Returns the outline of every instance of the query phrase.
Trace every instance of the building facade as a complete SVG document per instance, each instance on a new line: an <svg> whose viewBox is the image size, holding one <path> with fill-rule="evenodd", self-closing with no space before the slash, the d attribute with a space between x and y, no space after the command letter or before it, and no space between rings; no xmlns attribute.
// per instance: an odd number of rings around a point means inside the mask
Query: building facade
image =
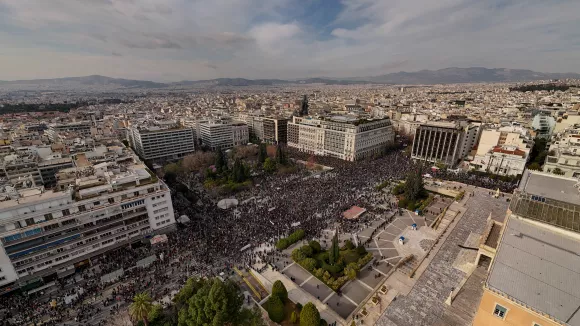
<svg viewBox="0 0 580 326"><path fill-rule="evenodd" d="M337 117L326 119L318 119L295 116L288 126L288 133L287 137L288 145L301 151L317 155L330 156L349 161L354 161L369 157L385 151L388 146L394 144L394 132L390 119L370 120L360 120Z"/></svg>
<svg viewBox="0 0 580 326"><path fill-rule="evenodd" d="M580 124L571 127L555 136L551 143L547 157L543 167L543 172L554 173L560 173L565 176L577 178L580 177Z"/></svg>
<svg viewBox="0 0 580 326"><path fill-rule="evenodd" d="M140 157L144 160L168 160L179 159L195 151L195 138L193 129L179 126L174 126L166 129L156 128L147 128L133 127L129 129L128 135L128 139L131 146Z"/></svg>
<svg viewBox="0 0 580 326"><path fill-rule="evenodd" d="M580 316L577 312L580 305L580 287L575 285L580 278L580 222L578 214L580 210L580 196L577 179L564 177L540 172L526 171L517 189L511 199L506 221L496 235L497 249L480 252L491 262L482 297L473 324L477 326L526 325L538 326L557 325L580 325Z"/></svg>
<svg viewBox="0 0 580 326"><path fill-rule="evenodd" d="M412 149L412 159L419 160L435 163L439 162L449 166L454 166L463 158L466 151L467 143L469 143L467 134L464 126L454 122L429 122L417 127L415 134ZM474 135L470 135L472 140Z"/></svg>
<svg viewBox="0 0 580 326"><path fill-rule="evenodd" d="M73 133L81 137L91 137L91 129L93 125L90 121L82 121L80 122L75 122L63 124L53 124L49 125L48 129L45 131L48 136L51 142L58 142L59 140L58 133Z"/></svg>
<svg viewBox="0 0 580 326"><path fill-rule="evenodd" d="M213 121L201 123L199 126L201 140L203 145L213 150L221 149L224 150L240 145L246 145L249 141L249 132L247 124L240 122L233 122L227 120L223 121Z"/></svg>
<svg viewBox="0 0 580 326"><path fill-rule="evenodd" d="M90 264L91 259L115 248L133 243L152 233L161 233L171 229L175 222L174 212L168 187L134 157L134 161L129 161L122 164L106 163L81 169L75 168L60 171L58 188L54 190L46 190L40 186L17 190L12 187L4 187L0 203L0 293L5 293L23 286L42 285L74 273L76 268L85 264Z"/></svg>

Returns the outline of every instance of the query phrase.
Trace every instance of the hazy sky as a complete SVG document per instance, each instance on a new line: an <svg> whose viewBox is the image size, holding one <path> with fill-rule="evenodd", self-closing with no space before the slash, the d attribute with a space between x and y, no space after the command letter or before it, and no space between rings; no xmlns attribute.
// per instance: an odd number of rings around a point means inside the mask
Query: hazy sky
<svg viewBox="0 0 580 326"><path fill-rule="evenodd" d="M399 71L475 66L529 69L546 72L580 72L580 0L263 0L0 0L0 80L45 78L99 74L108 76L163 81L191 80L222 77L275 78L367 76Z"/></svg>

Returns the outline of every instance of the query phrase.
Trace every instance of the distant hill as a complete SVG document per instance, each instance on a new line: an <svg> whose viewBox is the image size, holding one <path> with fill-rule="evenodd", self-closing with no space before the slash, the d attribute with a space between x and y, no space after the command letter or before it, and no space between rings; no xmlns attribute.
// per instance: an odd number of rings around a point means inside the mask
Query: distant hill
<svg viewBox="0 0 580 326"><path fill-rule="evenodd" d="M166 84L149 81L113 78L97 75L90 75L92 76L76 77L70 77L50 79L23 80L7 81L0 81L0 87L16 88L20 87L27 90L30 89L72 89L98 87L105 88L154 88L165 87Z"/></svg>
<svg viewBox="0 0 580 326"><path fill-rule="evenodd" d="M574 73L542 73L529 70L497 68L492 69L479 67L474 67L470 68L448 68L437 70L423 70L415 72L400 72L370 77L354 78L357 80L365 80L376 83L403 84L440 84L463 83L496 82L512 82L571 78L576 79L580 79L580 74Z"/></svg>
<svg viewBox="0 0 580 326"><path fill-rule="evenodd" d="M516 69L471 67L473 68L448 68L437 70L423 70L415 72L397 72L377 76L344 78L312 78L288 80L278 79L255 79L233 78L221 78L208 80L184 81L169 83L161 83L150 81L115 78L96 75L81 77L73 77L49 79L5 81L0 81L0 88L15 90L97 89L101 90L112 89L137 89L193 87L201 87L224 86L228 87L245 86L265 86L299 84L316 84L339 85L364 84L437 84L464 83L497 82L513 82L571 78L580 80L580 74L574 73L544 73L528 70Z"/></svg>

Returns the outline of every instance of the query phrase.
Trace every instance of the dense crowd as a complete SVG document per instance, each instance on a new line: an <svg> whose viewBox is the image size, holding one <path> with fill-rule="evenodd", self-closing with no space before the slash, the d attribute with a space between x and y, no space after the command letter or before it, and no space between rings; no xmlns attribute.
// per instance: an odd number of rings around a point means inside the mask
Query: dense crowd
<svg viewBox="0 0 580 326"><path fill-rule="evenodd" d="M224 210L217 206L217 201L202 191L194 191L193 201L179 194L172 197L176 216L185 215L192 221L184 225L179 224L177 230L168 234L168 242L134 249L125 247L109 253L94 260L91 267L81 273L57 284L55 292L48 294L41 292L29 297L15 296L0 299L0 305L7 314L0 324L40 324L42 320L47 324L62 324L63 320L74 324L90 325L93 318L104 310L116 312L122 306L126 306L135 294L147 290L157 300L179 287L189 275L211 276L227 272L233 265L259 267L282 258L282 254L274 249L274 241L297 228L303 229L309 238L318 236L323 229L339 227L346 231L354 230L367 222L364 217L354 222L344 220L342 213L354 205L374 210L384 204L386 209L395 208L385 192L376 189L377 185L388 180L394 181L403 179L413 164L397 150L381 158L353 163L325 157L316 157L316 163L334 168L327 172L309 168L300 168L297 173L265 175L256 177L252 188L237 195L239 205ZM514 187L496 180L485 180L465 174L443 175L456 181L508 191ZM121 269L125 270L119 279L102 282L101 276ZM156 261L145 267L135 267L137 261L155 255ZM292 152L291 156L304 161L313 160L307 154ZM63 298L75 294L75 299L66 304ZM57 304L53 307L50 303L55 297ZM96 326L104 321L91 323Z"/></svg>

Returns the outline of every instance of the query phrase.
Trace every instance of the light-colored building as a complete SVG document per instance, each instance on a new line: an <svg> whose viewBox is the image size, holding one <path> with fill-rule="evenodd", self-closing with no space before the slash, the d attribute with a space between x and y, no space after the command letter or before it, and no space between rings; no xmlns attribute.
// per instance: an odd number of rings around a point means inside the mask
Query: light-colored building
<svg viewBox="0 0 580 326"><path fill-rule="evenodd" d="M75 122L59 124L50 124L48 128L45 132L48 136L51 142L60 142L59 134L64 133L71 133L77 136L82 138L91 136L91 129L93 125L91 121L81 121L79 122Z"/></svg>
<svg viewBox="0 0 580 326"><path fill-rule="evenodd" d="M413 159L418 160L435 163L442 163L448 166L454 166L461 160L469 155L478 142L481 128L480 124L469 123L465 121L443 122L428 122L421 125L416 129L411 154Z"/></svg>
<svg viewBox="0 0 580 326"><path fill-rule="evenodd" d="M90 264L90 260L111 250L141 240L144 236L168 231L173 227L175 220L169 188L134 156L121 163L110 162L78 168L65 169L59 172L57 189L47 191L41 186L18 190L12 187L3 187L0 204L0 294L30 284L40 285L74 273L76 267L86 264Z"/></svg>
<svg viewBox="0 0 580 326"><path fill-rule="evenodd" d="M528 325L535 326L580 325L580 285L580 224L578 218L580 207L580 195L577 179L538 172L525 172L518 189L514 192L507 214L506 222L502 225L494 224L489 231L491 241L485 240L489 247L478 254L478 265L483 257L487 261L491 260L483 294L473 324L475 326Z"/></svg>
<svg viewBox="0 0 580 326"><path fill-rule="evenodd" d="M232 123L231 126L232 130L232 134L233 146L245 145L248 144L249 140L249 135L248 126L244 123Z"/></svg>
<svg viewBox="0 0 580 326"><path fill-rule="evenodd" d="M527 129L519 126L507 126L496 129L486 129L482 131L475 155L473 159L470 163L470 167L477 171L487 172L494 174L510 176L522 175L529 157L530 152L533 145L533 141L529 132Z"/></svg>
<svg viewBox="0 0 580 326"><path fill-rule="evenodd" d="M556 123L555 118L550 115L544 113L540 113L535 115L532 122L531 126L537 137L548 139L550 138L555 127Z"/></svg>
<svg viewBox="0 0 580 326"><path fill-rule="evenodd" d="M325 156L330 156L349 161L356 161L385 151L394 141L394 131L390 119L371 120L361 119L359 120L341 116L323 119L317 118L294 116L292 122L288 122L288 134L287 138L288 146L308 153Z"/></svg>
<svg viewBox="0 0 580 326"><path fill-rule="evenodd" d="M551 173L558 172L563 174L564 176L577 178L580 177L580 125L574 125L574 126L555 136L551 144L543 167L543 171Z"/></svg>
<svg viewBox="0 0 580 326"><path fill-rule="evenodd" d="M140 157L144 160L172 160L181 158L191 153L195 150L195 142L194 129L185 127L175 123L151 126L141 126L131 127L128 132L128 139L131 146Z"/></svg>

